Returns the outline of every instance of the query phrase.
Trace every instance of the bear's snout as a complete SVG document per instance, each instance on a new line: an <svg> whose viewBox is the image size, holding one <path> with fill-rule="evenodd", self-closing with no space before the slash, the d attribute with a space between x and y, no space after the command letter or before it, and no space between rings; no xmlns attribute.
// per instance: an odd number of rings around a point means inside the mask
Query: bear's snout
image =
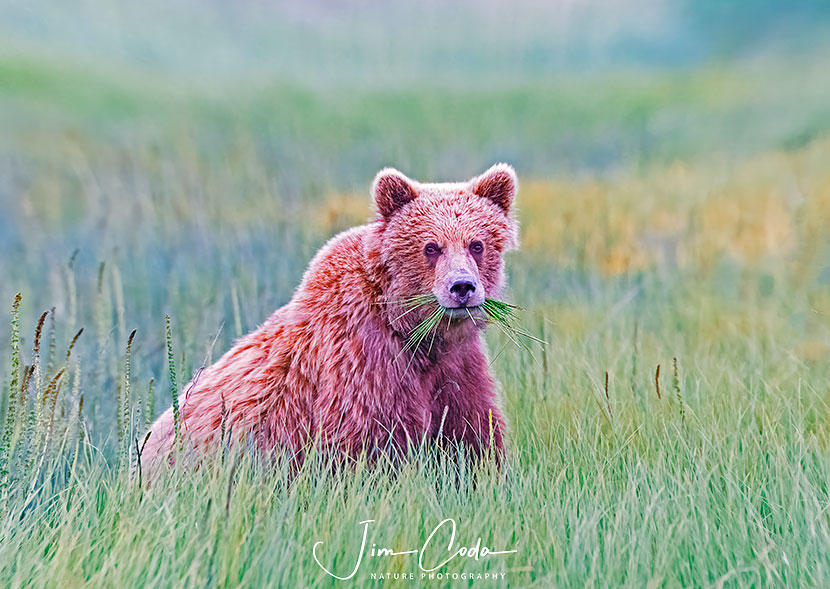
<svg viewBox="0 0 830 589"><path fill-rule="evenodd" d="M484 289L476 275L468 270L457 268L453 271L448 272L444 280L439 280L435 286L439 287L434 291L440 304L446 308L478 307L484 300Z"/></svg>
<svg viewBox="0 0 830 589"><path fill-rule="evenodd" d="M458 306L466 306L476 289L476 285L472 278L462 278L454 281L449 290L452 300L457 303Z"/></svg>

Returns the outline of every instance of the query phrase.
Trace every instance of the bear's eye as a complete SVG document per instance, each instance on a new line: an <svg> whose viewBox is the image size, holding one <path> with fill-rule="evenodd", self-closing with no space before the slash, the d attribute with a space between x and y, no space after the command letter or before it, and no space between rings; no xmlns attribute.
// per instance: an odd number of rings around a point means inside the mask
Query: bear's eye
<svg viewBox="0 0 830 589"><path fill-rule="evenodd" d="M480 241L476 240L471 243L469 247L471 253L478 255L482 253L484 249L484 244Z"/></svg>
<svg viewBox="0 0 830 589"><path fill-rule="evenodd" d="M432 258L440 254L442 249L435 243L430 242L426 245L424 249L424 254L428 257Z"/></svg>

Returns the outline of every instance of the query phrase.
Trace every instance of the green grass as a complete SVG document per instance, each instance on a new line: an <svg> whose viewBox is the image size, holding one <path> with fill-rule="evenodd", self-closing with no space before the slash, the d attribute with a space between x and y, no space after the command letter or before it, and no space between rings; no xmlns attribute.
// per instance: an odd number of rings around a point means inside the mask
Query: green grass
<svg viewBox="0 0 830 589"><path fill-rule="evenodd" d="M419 350L423 344L427 344L427 352L431 352L436 334L440 331L442 320L446 319L445 328L449 327L453 319L447 315L448 309L440 304L435 294L429 293L409 297L399 302L395 301L388 304L398 304L402 312L393 319L392 323L426 306L426 316L409 331L406 344L400 355L407 354L411 358L414 351ZM521 308L515 305L491 298L486 298L476 310L464 309L471 322L494 326L505 334L510 341L516 345L522 347L521 341L526 339L541 344L546 343L516 325L515 315Z"/></svg>
<svg viewBox="0 0 830 589"><path fill-rule="evenodd" d="M33 460L27 472L13 470L14 482L2 492L5 510L0 555L4 577L17 584L36 577L39 584L166 584L330 586L332 582L313 560L311 549L319 540L323 564L342 575L351 569L360 546L360 520L374 519L368 541L402 550L419 547L435 525L448 516L459 522L458 539L472 545L479 536L492 548L516 549L518 553L479 562L455 559L442 572L505 572L511 584L524 586L629 584L704 585L822 585L828 580L828 422L826 366L799 360L779 340L787 318L779 316L787 291L747 304L727 300L694 283L648 281L633 309L603 323L604 304L567 302L537 305L527 326L550 344L531 355L509 344L492 367L503 383L507 413L511 425L509 459L504 474L457 472L429 449L404 467L372 469L364 465L334 474L314 458L293 481L283 472L263 472L261 465L219 456L214 468L176 472L148 490L122 471L106 447L69 428L47 460ZM371 585L370 572L419 571L415 557L365 560L356 579L360 585ZM570 313L570 330L556 325L556 316ZM678 357L677 385L672 384L671 357ZM653 371L662 366L659 398ZM673 390L683 392L685 419ZM750 332L742 333L735 325L746 318ZM495 332L490 345L507 343ZM719 323L724 328L712 336L708 328Z"/></svg>

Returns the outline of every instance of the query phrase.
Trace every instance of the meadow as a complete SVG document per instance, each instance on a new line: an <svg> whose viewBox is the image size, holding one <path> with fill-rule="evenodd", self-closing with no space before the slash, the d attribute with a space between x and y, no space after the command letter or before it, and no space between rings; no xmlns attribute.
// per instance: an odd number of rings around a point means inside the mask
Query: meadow
<svg viewBox="0 0 830 589"><path fill-rule="evenodd" d="M826 586L830 581L830 241L830 122L827 48L655 68L541 75L531 59L515 71L508 60L438 64L441 54L417 53L411 74L333 68L325 82L290 67L275 82L251 71L234 85L128 63L45 51L20 40L0 43L0 302L6 317L0 324L0 505L0 576L8 586L130 586L287 587L380 586L373 573L415 573L414 586ZM508 459L504 471L460 469L429 446L401 467L366 465L334 474L314 456L294 478L230 451L218 453L213 468L177 470L148 488L139 478L134 459L150 421L168 406L193 374L289 299L310 257L331 236L370 217L368 186L376 170L390 164L419 179L456 180L469 177L502 159L517 166L521 249L509 256L510 294L523 328L546 343L517 346L496 329L486 335L510 427ZM458 522L455 542L517 552L478 559L456 557L436 571L450 576L423 580L416 556L367 557L351 580L337 582L314 561L313 546L325 567L346 576L360 553L362 521L372 519L367 542L400 550L418 549L445 517ZM447 559L449 532L443 527L426 552L432 563ZM361 49L340 39L325 49L360 63ZM437 72L428 82L411 83L424 70ZM291 54L314 66L315 54Z"/></svg>

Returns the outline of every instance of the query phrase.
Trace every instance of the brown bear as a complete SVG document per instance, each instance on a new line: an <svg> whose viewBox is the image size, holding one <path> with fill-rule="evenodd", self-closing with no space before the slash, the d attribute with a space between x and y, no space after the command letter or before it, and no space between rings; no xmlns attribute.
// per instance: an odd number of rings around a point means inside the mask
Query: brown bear
<svg viewBox="0 0 830 589"><path fill-rule="evenodd" d="M518 225L511 212L518 182L511 166L499 163L478 177L459 183L419 183L390 168L377 174L372 189L377 212L373 221L335 236L315 255L292 299L257 329L241 339L215 363L201 371L186 388L180 411L180 433L189 453L199 455L218 445L223 427L232 431L234 441L245 437L266 453L280 451L301 461L311 444L347 457L387 450L400 454L424 441L440 437L466 444L475 456L492 447L501 456L505 426L482 340L486 319L479 307L487 297L498 298L505 280L503 254L517 245ZM175 432L172 407L153 424L141 458L145 471L172 462ZM418 324L440 307L444 314L427 338L413 347L410 336ZM415 306L407 302L420 295L434 295L431 302Z"/></svg>

